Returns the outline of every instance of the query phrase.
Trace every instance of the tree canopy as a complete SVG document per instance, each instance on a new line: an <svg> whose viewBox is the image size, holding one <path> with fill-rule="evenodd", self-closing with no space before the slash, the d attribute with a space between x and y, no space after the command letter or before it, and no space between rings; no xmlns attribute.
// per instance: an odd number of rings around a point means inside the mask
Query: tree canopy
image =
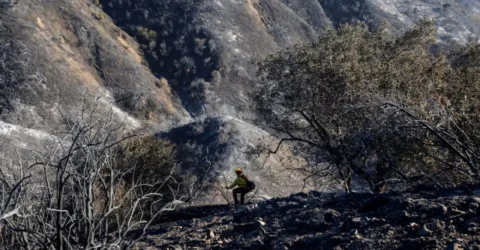
<svg viewBox="0 0 480 250"><path fill-rule="evenodd" d="M310 163L308 169L315 176L327 177L347 191L351 190L352 178L359 177L373 190L381 192L388 183L398 183L410 185L424 183L440 186L454 185L459 183L478 181L479 147L478 129L479 101L480 46L475 44L467 45L447 54L436 49L436 29L433 22L423 21L401 36L397 37L389 33L385 24L373 31L364 23L343 25L337 29L330 29L313 44L296 46L280 52L267 58L259 67L259 84L253 95L258 116L257 123L274 131L282 138L280 144L287 142L296 148Z"/></svg>

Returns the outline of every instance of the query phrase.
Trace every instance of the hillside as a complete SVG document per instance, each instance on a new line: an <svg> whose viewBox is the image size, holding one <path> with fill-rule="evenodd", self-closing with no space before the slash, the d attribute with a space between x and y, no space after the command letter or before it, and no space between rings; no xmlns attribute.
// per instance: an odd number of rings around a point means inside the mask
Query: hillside
<svg viewBox="0 0 480 250"><path fill-rule="evenodd" d="M474 13L480 8L477 3L469 1L429 1L415 2L400 0L388 2L370 0L358 1L320 1L314 0L300 1L280 0L216 1L192 0L170 1L151 1L147 0L135 1L102 0L98 1L103 11L110 16L116 25L125 31L139 42L149 68L156 76L165 78L191 116L200 120L188 125L207 133L216 134L217 127L207 126L201 121L205 117L225 117L219 120L234 117L247 123L255 116L251 109L252 102L249 95L256 83L257 63L273 52L293 45L314 42L327 26L363 21L375 26L386 20L394 32L401 33L414 25L421 17L437 19L440 29L439 42L446 44L454 42L464 43L478 32ZM250 147L250 140L232 140L228 150L216 155L212 178L223 181L223 176L237 166L247 166L256 171L259 159L248 160L244 151ZM178 134L168 137L180 146L196 141L197 151L204 152L205 146L215 142L214 137L202 137L202 133L185 141L181 128L172 129L171 134ZM238 133L245 134L252 130L263 130L247 124L248 129L241 125ZM286 157L273 156L274 162L281 165L292 165L277 161ZM276 183L275 178L267 178L263 181ZM273 170L273 175L280 179L278 170ZM265 194L274 196L278 193L270 191ZM297 188L288 191L302 191ZM235 152L234 158L229 152ZM470 13L463 16L459 13ZM282 169L288 167L276 167Z"/></svg>
<svg viewBox="0 0 480 250"><path fill-rule="evenodd" d="M474 184L480 182L480 69L479 65L480 3L476 0L12 0L0 0L0 178L2 193L0 217L1 247L36 249L84 249L120 246L144 237L136 245L138 249L316 249L480 249L479 186L444 190L462 184ZM235 179L234 170L239 166L258 187L246 197L252 203L245 207L230 207L232 196L224 187ZM429 184L443 191L412 190L404 193L387 193ZM358 193L368 190L382 194ZM420 22L424 17L436 22ZM131 234L143 226L145 231Z"/></svg>
<svg viewBox="0 0 480 250"><path fill-rule="evenodd" d="M436 19L439 27L439 42L446 44L457 43L463 44L479 35L478 24L479 3L475 1L421 1L399 0L382 1L378 0L344 0L340 1L316 0L293 1L289 0L207 1L203 0L159 1L142 0L138 1L101 0L104 11L112 17L116 24L140 41L150 67L155 74L169 79L173 88L179 95L186 108L192 116L207 115L228 115L242 118L251 117L249 94L256 78L256 63L272 52L295 44L312 42L327 26L364 21L374 27L386 20L393 31L400 34L409 29L422 18L431 18ZM156 36L145 35L149 31Z"/></svg>
<svg viewBox="0 0 480 250"><path fill-rule="evenodd" d="M63 130L66 119L79 119L81 107L91 108L98 107L99 111L104 113L113 112L115 121L124 123L125 131L158 131L190 121L190 116L184 109L165 79L156 78L145 65L142 52L136 41L114 25L104 13L88 1L34 1L19 1L16 5L0 6L0 115L2 122L0 126L1 146L4 148L2 158L6 161L18 162L16 150L21 152L25 163L31 161L32 151L40 152L49 146L48 137L52 140Z"/></svg>
<svg viewBox="0 0 480 250"><path fill-rule="evenodd" d="M221 115L220 120L229 120L233 117L250 116L248 92L253 86L256 68L254 62L282 47L296 43L313 41L327 20L324 15L316 16L322 9L316 1L285 8L287 3L250 1L244 5L233 2L194 2L189 1L155 2L142 1L102 2L101 8L90 1L47 1L35 0L18 2L0 7L0 37L2 65L0 73L1 93L1 137L4 160L18 166L20 152L23 165L33 161L36 154L48 152L48 148L60 140L66 121L80 119L82 107L97 109L105 114L113 112L115 122L124 124L123 129L128 133L155 133L182 126L193 121L190 117ZM241 135L258 130L260 135L238 141L232 140L228 150L215 155L215 167L211 174L212 181L230 181L232 168L240 164L255 169L264 164L264 159L250 159L245 154L249 142L270 136L264 131L238 119L236 128ZM282 161L292 154L287 152L280 156L273 156L268 160L266 169L257 173L266 183L276 183L287 166ZM267 197L302 191L304 181L292 181L292 189L279 190L265 185ZM180 138L169 138L178 143L180 148L187 142ZM188 126L203 127L203 122L194 122ZM129 16L130 20L123 20L118 16ZM153 44L149 35L156 37ZM217 175L223 173L229 180ZM190 138L192 142L203 138ZM190 158L190 163L200 159ZM204 127L206 131L216 127ZM138 11L130 13L131 7ZM283 174L296 176L298 173ZM217 197L211 201L220 202ZM212 142L200 142L207 145Z"/></svg>
<svg viewBox="0 0 480 250"><path fill-rule="evenodd" d="M285 198L278 198L242 207L216 206L192 207L165 214L160 220L157 226L148 231L146 238L136 245L136 249L353 249L439 249L458 250L462 249L475 250L480 248L480 190L476 187L437 191L417 191L409 193L384 195L359 194L342 194L311 192L294 194Z"/></svg>
<svg viewBox="0 0 480 250"><path fill-rule="evenodd" d="M72 113L82 105L99 106L105 112L113 109L117 122L125 122L125 130L150 133L164 132L179 127L170 134L175 134L186 124L214 134L217 127L206 126L201 120L211 116L226 121L235 116L239 134L246 134L250 131L261 131L262 137L269 137L268 133L247 123L253 116L249 93L256 83L256 63L275 51L295 44L312 42L327 26L359 21L364 21L374 26L384 20L388 21L393 29L399 32L413 25L421 16L437 18L440 29L439 37L444 44L454 41L462 43L478 33L475 14L479 12L479 4L474 1L423 1L393 0L388 2L372 0L352 1L309 0L300 2L287 0L209 1L200 0L162 1L100 0L97 5L89 1L49 1L33 0L0 7L0 37L2 64L0 79L2 88L0 105L2 145L5 159L17 161L16 149L24 152L27 160L32 150L41 151L62 129L66 113ZM249 158L245 152L256 137L245 140L232 140L228 150L215 153L215 167L212 180L230 171L237 165L251 165L254 170L262 160ZM168 137L182 148L185 143L197 141L210 147L213 139L199 136L185 140L181 137ZM286 157L271 156L272 175L264 181L273 183L279 171L275 165L289 165L278 161ZM297 188L284 193L303 191ZM279 195L275 191L265 195Z"/></svg>
<svg viewBox="0 0 480 250"><path fill-rule="evenodd" d="M255 78L255 62L280 48L294 44L314 41L320 30L329 22L317 0L302 1L302 4L292 4L288 1L257 1L253 0L243 1L193 1L189 0L173 1L132 1L102 0L101 3L106 13L110 15L117 25L142 42L145 54L152 71L171 80L172 87L179 95L188 111L195 116L206 114L228 115L239 116L248 114L249 101L247 95ZM153 36L146 35L149 31Z"/></svg>
<svg viewBox="0 0 480 250"><path fill-rule="evenodd" d="M323 182L315 178L304 179L307 175L299 170L306 164L301 157L294 155L288 147L284 147L278 153L268 157L252 155L248 153L261 143L268 143L273 149L279 141L264 130L233 117L212 117L179 127L157 136L168 139L177 145L178 160L182 163L183 169L190 175L194 175L199 180L206 174L206 181L203 188L194 204L224 204L228 202L233 202L231 195L225 195L224 186L229 185L233 182L235 177L233 170L238 167L242 168L249 179L256 183L257 191L250 197L255 200L264 200L273 197L280 197L287 196L291 193L320 188Z"/></svg>
<svg viewBox="0 0 480 250"><path fill-rule="evenodd" d="M364 21L374 26L383 21L387 21L395 31L401 32L412 26L422 18L432 18L436 20L439 27L439 35L440 42L448 44L455 43L459 43L463 44L470 40L477 40L480 31L478 28L480 5L478 1L466 0L455 1L451 0L440 0L436 1L424 0L419 1L405 0L345 0L339 1L323 0L319 0L327 15L332 21L337 26L342 23L354 22L358 20Z"/></svg>

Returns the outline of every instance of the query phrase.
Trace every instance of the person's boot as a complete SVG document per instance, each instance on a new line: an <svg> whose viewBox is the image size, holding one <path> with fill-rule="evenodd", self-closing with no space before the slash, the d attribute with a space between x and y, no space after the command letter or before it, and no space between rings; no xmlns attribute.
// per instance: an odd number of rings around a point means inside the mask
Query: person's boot
<svg viewBox="0 0 480 250"><path fill-rule="evenodd" d="M241 194L240 204L244 205L245 203L245 194Z"/></svg>

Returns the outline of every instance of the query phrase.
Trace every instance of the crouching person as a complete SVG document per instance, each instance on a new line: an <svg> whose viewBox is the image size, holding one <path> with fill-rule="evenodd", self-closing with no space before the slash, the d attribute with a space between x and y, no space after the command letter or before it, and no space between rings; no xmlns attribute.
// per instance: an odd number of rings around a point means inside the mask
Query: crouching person
<svg viewBox="0 0 480 250"><path fill-rule="evenodd" d="M240 204L244 204L244 198L246 194L256 188L253 182L249 181L247 177L243 174L243 172L241 168L236 168L235 171L237 177L233 183L232 184L232 185L225 187L228 189L236 188L234 189L233 190L233 195L235 204ZM240 194L240 203L239 203L238 198L238 194Z"/></svg>

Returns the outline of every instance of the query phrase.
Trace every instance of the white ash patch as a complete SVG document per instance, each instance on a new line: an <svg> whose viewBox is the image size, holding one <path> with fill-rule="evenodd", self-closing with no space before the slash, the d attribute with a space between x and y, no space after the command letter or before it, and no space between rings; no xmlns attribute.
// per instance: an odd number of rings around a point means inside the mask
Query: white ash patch
<svg viewBox="0 0 480 250"><path fill-rule="evenodd" d="M100 101L104 105L111 108L112 112L116 115L119 120L124 122L125 125L127 130L133 130L137 129L141 127L141 122L136 119L128 114L128 113L119 108L114 102L112 95L109 91L104 91L107 98L101 98Z"/></svg>
<svg viewBox="0 0 480 250"><path fill-rule="evenodd" d="M126 125L128 129L137 129L141 127L141 123L136 119L132 117L127 113L116 106L114 105L111 106L113 112L117 115L120 119L125 121L125 125Z"/></svg>
<svg viewBox="0 0 480 250"><path fill-rule="evenodd" d="M395 17L400 21L406 24L411 24L411 20L405 15L400 11L399 6L400 8L399 0L371 0L375 5L381 9L386 13L391 15Z"/></svg>
<svg viewBox="0 0 480 250"><path fill-rule="evenodd" d="M471 29L473 27L467 27L480 13L480 2L472 0L450 1L432 1L392 0L370 0L370 2L386 14L389 15L401 23L406 25L405 29L411 27L422 18L435 20L439 28L438 34L442 37L439 42L446 42L444 39L455 41L460 44L466 44L470 38L475 37L475 31ZM457 9L469 10L464 17L458 17Z"/></svg>
<svg viewBox="0 0 480 250"><path fill-rule="evenodd" d="M4 121L0 121L0 134L5 136L22 135L26 135L34 138L43 140L48 139L54 139L55 137L49 134L42 131L26 128L21 126L3 122Z"/></svg>
<svg viewBox="0 0 480 250"><path fill-rule="evenodd" d="M223 5L221 1L220 0L216 0L213 2L221 8L223 8Z"/></svg>
<svg viewBox="0 0 480 250"><path fill-rule="evenodd" d="M238 37L239 37L236 33L231 30L227 30L229 31L226 31L226 36L228 41L231 42L237 41Z"/></svg>

